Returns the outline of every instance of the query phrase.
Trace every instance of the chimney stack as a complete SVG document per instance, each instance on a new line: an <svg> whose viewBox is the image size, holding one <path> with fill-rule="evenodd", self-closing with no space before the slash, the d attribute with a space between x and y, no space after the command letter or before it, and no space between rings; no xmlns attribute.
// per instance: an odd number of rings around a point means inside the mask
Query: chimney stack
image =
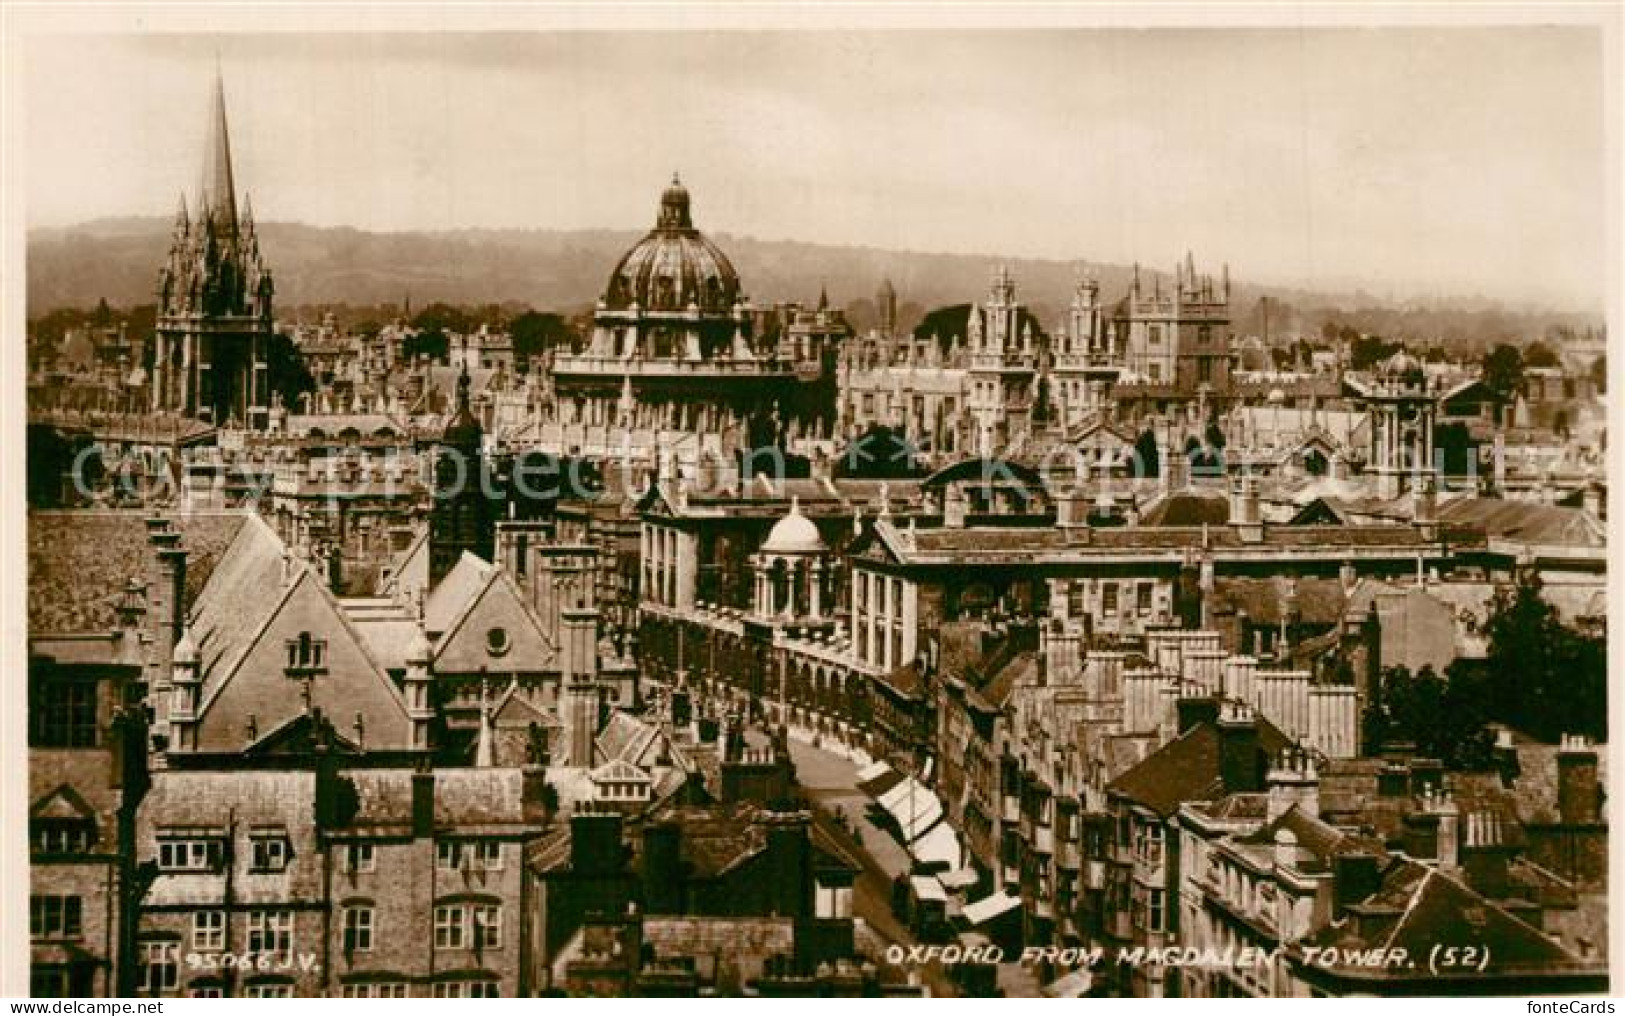
<svg viewBox="0 0 1625 1016"><path fill-rule="evenodd" d="M1311 755L1300 748L1287 748L1277 756L1266 777L1268 793L1267 818L1272 821L1295 805L1309 816L1318 818L1320 810L1318 773Z"/></svg>
<svg viewBox="0 0 1625 1016"><path fill-rule="evenodd" d="M1235 528L1241 542L1255 544L1263 541L1263 524L1258 493L1252 475L1244 474L1235 481L1232 491L1231 523Z"/></svg>
<svg viewBox="0 0 1625 1016"><path fill-rule="evenodd" d="M412 834L415 839L433 838L435 825L435 773L426 767L414 771L411 776L411 810Z"/></svg>
<svg viewBox="0 0 1625 1016"><path fill-rule="evenodd" d="M1590 739L1582 735L1563 735L1557 756L1558 776L1558 807L1560 820L1563 824L1573 826L1593 826L1601 823L1601 791L1598 772L1598 754Z"/></svg>
<svg viewBox="0 0 1625 1016"><path fill-rule="evenodd" d="M186 551L181 545L181 535L164 517L154 516L146 520L148 539L154 550L154 568L148 614L153 640L153 672L149 682L148 705L154 718L151 732L153 746L160 751L168 745L170 734L168 717L174 649L181 636L185 618Z"/></svg>
<svg viewBox="0 0 1625 1016"><path fill-rule="evenodd" d="M1220 771L1225 793L1257 792L1262 786L1258 732L1256 719L1250 708L1238 703L1224 703L1217 727L1220 743Z"/></svg>

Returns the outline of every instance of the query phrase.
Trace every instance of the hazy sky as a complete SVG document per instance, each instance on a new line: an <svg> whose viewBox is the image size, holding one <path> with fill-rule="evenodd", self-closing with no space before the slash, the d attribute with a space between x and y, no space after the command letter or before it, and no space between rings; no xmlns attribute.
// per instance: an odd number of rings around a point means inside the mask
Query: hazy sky
<svg viewBox="0 0 1625 1016"><path fill-rule="evenodd" d="M196 192L208 94L217 51L224 71L239 188L251 190L258 217L377 230L466 227L640 227L652 224L659 193L674 169L692 189L697 225L712 232L918 250L1169 264L1189 247L1208 265L1227 259L1238 278L1336 289L1359 283L1385 294L1474 293L1597 308L1605 291L1605 120L1601 33L1590 28L1321 28L799 33L390 34L33 37L23 53L28 222L55 226L108 215L172 213L179 191Z"/></svg>

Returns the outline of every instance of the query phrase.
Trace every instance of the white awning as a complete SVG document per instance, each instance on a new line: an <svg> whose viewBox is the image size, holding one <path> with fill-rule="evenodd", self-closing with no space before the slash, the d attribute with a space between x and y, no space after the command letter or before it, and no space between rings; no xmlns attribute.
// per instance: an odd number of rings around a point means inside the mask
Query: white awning
<svg viewBox="0 0 1625 1016"><path fill-rule="evenodd" d="M966 920L973 926L982 924L1012 910L1020 905L1020 899L1009 895L1001 891L983 899L965 906L962 912Z"/></svg>
<svg viewBox="0 0 1625 1016"><path fill-rule="evenodd" d="M916 899L927 902L946 902L948 897L944 888L936 878L928 876L912 876L911 881L911 886Z"/></svg>
<svg viewBox="0 0 1625 1016"><path fill-rule="evenodd" d="M974 868L966 867L941 873L937 876L944 886L952 890L962 889L976 884L979 880L979 875Z"/></svg>
<svg viewBox="0 0 1625 1016"><path fill-rule="evenodd" d="M857 772L856 783L864 783L890 772L892 767L883 761L875 761Z"/></svg>
<svg viewBox="0 0 1625 1016"><path fill-rule="evenodd" d="M1092 972L1086 967L1065 975L1042 989L1043 996L1053 998L1078 998L1083 996L1092 986Z"/></svg>
<svg viewBox="0 0 1625 1016"><path fill-rule="evenodd" d="M945 864L950 871L958 868L961 862L961 850L958 836L950 825L944 821L940 821L911 844L909 848L911 854L920 862L926 864Z"/></svg>
<svg viewBox="0 0 1625 1016"><path fill-rule="evenodd" d="M941 803L934 793L910 777L880 797L879 803L897 823L902 831L902 839L905 844L911 843L939 822L944 812Z"/></svg>

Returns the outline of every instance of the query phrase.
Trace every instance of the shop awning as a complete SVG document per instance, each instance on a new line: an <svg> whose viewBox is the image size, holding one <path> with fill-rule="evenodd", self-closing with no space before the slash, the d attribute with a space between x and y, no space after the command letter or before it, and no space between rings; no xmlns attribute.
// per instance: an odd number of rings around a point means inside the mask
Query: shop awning
<svg viewBox="0 0 1625 1016"><path fill-rule="evenodd" d="M944 821L940 821L909 845L909 850L916 860L924 864L941 864L951 871L959 868L961 861L961 850L958 836L950 825Z"/></svg>
<svg viewBox="0 0 1625 1016"><path fill-rule="evenodd" d="M879 803L897 823L902 831L902 841L910 844L938 823L943 813L941 802L932 791L911 778L907 778L879 798Z"/></svg>
<svg viewBox="0 0 1625 1016"><path fill-rule="evenodd" d="M1002 891L965 906L962 913L965 918L972 926L981 925L1020 906L1020 899Z"/></svg>
<svg viewBox="0 0 1625 1016"><path fill-rule="evenodd" d="M946 903L948 896L942 885L935 877L925 876L912 876L911 881L911 888L916 899L923 902L937 902Z"/></svg>

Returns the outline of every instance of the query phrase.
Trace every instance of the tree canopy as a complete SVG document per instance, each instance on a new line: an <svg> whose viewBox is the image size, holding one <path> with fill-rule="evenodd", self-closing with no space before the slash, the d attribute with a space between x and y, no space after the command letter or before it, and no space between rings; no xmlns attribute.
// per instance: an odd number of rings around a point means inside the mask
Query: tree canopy
<svg viewBox="0 0 1625 1016"><path fill-rule="evenodd" d="M559 314L531 310L520 314L512 319L508 326L512 342L516 367L521 373L528 372L531 359L549 350L569 347L574 337L569 322Z"/></svg>
<svg viewBox="0 0 1625 1016"><path fill-rule="evenodd" d="M1405 666L1385 668L1365 715L1365 739L1370 751L1387 744L1410 742L1425 756L1438 758L1453 769L1483 769L1490 763L1493 738L1486 727L1491 718L1486 711L1486 677L1480 669L1458 659L1441 676L1429 665L1412 674Z"/></svg>
<svg viewBox="0 0 1625 1016"><path fill-rule="evenodd" d="M1388 341L1377 335L1359 335L1350 343L1349 365L1351 369L1358 371L1369 370L1393 355L1403 348L1403 343Z"/></svg>
<svg viewBox="0 0 1625 1016"><path fill-rule="evenodd" d="M1555 608L1541 596L1541 581L1533 569L1521 569L1514 584L1497 592L1485 630L1489 640L1487 663L1488 697L1497 718L1543 740L1556 741L1563 733L1586 734L1601 742L1607 738L1606 648L1602 639L1588 636L1564 624Z"/></svg>
<svg viewBox="0 0 1625 1016"><path fill-rule="evenodd" d="M1484 356L1481 367L1482 382L1501 402L1509 401L1518 393L1524 368L1524 358L1518 348L1507 343L1499 343Z"/></svg>

